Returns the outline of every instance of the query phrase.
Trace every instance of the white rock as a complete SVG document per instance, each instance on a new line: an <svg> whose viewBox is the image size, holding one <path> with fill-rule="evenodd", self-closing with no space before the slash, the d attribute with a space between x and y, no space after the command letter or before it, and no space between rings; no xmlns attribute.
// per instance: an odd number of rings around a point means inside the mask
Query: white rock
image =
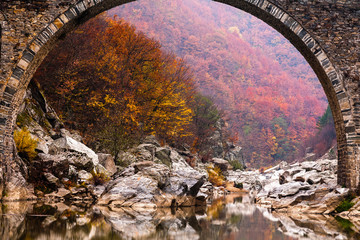
<svg viewBox="0 0 360 240"><path fill-rule="evenodd" d="M270 193L270 197L276 198L279 197L291 196L296 194L297 193L301 190L306 190L310 189L310 185L308 183L298 182L289 182L291 183L286 183L277 187L274 188Z"/></svg>
<svg viewBox="0 0 360 240"><path fill-rule="evenodd" d="M85 171L86 170L82 170L78 172L78 177L81 183L82 182L86 182L92 178L92 174Z"/></svg>
<svg viewBox="0 0 360 240"><path fill-rule="evenodd" d="M94 164L95 165L99 164L98 155L92 150L85 145L68 136L64 136L66 137L60 138L54 141L55 145L56 145L61 148L64 149L70 150L86 154L89 158L91 158Z"/></svg>
<svg viewBox="0 0 360 240"><path fill-rule="evenodd" d="M349 191L349 189L347 188L336 188L336 192L342 195L348 193Z"/></svg>

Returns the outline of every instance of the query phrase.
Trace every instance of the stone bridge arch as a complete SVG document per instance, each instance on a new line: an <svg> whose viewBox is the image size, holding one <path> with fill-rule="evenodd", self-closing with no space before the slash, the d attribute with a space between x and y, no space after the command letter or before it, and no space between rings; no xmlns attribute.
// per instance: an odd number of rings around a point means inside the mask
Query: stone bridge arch
<svg viewBox="0 0 360 240"><path fill-rule="evenodd" d="M215 0L245 11L262 20L274 28L290 41L306 59L318 77L326 94L334 117L338 144L338 184L354 189L359 188L360 140L360 81L359 77L360 59L360 3L356 0L306 0ZM14 123L27 86L35 71L57 40L80 24L102 12L116 6L131 2L132 0L45 0L40 1L12 0L5 0L0 4L1 42L0 103L0 154L3 174L7 178L11 171L8 166L14 166L13 133Z"/></svg>

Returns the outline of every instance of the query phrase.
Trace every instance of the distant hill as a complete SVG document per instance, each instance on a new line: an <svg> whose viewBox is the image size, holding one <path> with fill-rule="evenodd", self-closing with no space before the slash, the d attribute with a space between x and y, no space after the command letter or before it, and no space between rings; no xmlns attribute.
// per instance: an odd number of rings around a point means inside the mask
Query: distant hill
<svg viewBox="0 0 360 240"><path fill-rule="evenodd" d="M202 93L212 97L217 104L225 111L231 131L237 135L240 143L245 149L246 158L256 166L273 164L276 160L291 160L298 156L303 142L315 132L317 119L325 112L327 101L323 90L315 74L305 60L289 42L277 32L263 22L248 14L232 7L207 0L160 0L154 1L141 0L109 10L108 15L116 15L135 25L138 30L159 41L165 50L174 52L177 56L185 59L194 70L197 86Z"/></svg>

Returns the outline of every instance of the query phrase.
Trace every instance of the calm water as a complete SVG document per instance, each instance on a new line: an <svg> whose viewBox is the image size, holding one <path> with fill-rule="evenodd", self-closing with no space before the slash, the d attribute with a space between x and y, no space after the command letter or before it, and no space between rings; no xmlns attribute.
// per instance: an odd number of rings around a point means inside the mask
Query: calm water
<svg viewBox="0 0 360 240"><path fill-rule="evenodd" d="M353 232L341 228L335 219L329 229L312 224L309 220L306 225L300 220L295 220L285 216L275 216L265 209L259 208L251 203L252 201L247 195L241 196L237 195L215 200L207 208L164 209L154 210L140 210L136 211L130 208L110 209L106 207L88 206L84 205L80 206L61 204L50 205L27 203L15 203L3 205L1 209L0 232L1 239L49 239L53 240L60 239L98 240L103 239L249 239L253 240L274 239L334 239L334 235L340 238L356 238ZM315 223L322 220L317 219Z"/></svg>

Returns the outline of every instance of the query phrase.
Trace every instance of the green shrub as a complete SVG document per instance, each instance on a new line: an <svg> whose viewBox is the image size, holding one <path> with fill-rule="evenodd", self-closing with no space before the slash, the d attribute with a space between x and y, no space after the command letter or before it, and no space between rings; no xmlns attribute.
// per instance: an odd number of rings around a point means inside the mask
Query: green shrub
<svg viewBox="0 0 360 240"><path fill-rule="evenodd" d="M340 204L335 210L337 213L340 213L344 211L348 211L350 208L354 206L354 203L350 202L356 197L352 194L348 195Z"/></svg>
<svg viewBox="0 0 360 240"><path fill-rule="evenodd" d="M233 168L234 171L240 169L238 170L243 170L243 166L239 161L235 160L231 161L229 161L229 163Z"/></svg>
<svg viewBox="0 0 360 240"><path fill-rule="evenodd" d="M37 152L35 150L37 146L38 141L36 140L31 138L31 135L27 128L22 128L21 130L17 131L14 132L14 139L19 156L23 158L31 161L32 160L37 156Z"/></svg>

